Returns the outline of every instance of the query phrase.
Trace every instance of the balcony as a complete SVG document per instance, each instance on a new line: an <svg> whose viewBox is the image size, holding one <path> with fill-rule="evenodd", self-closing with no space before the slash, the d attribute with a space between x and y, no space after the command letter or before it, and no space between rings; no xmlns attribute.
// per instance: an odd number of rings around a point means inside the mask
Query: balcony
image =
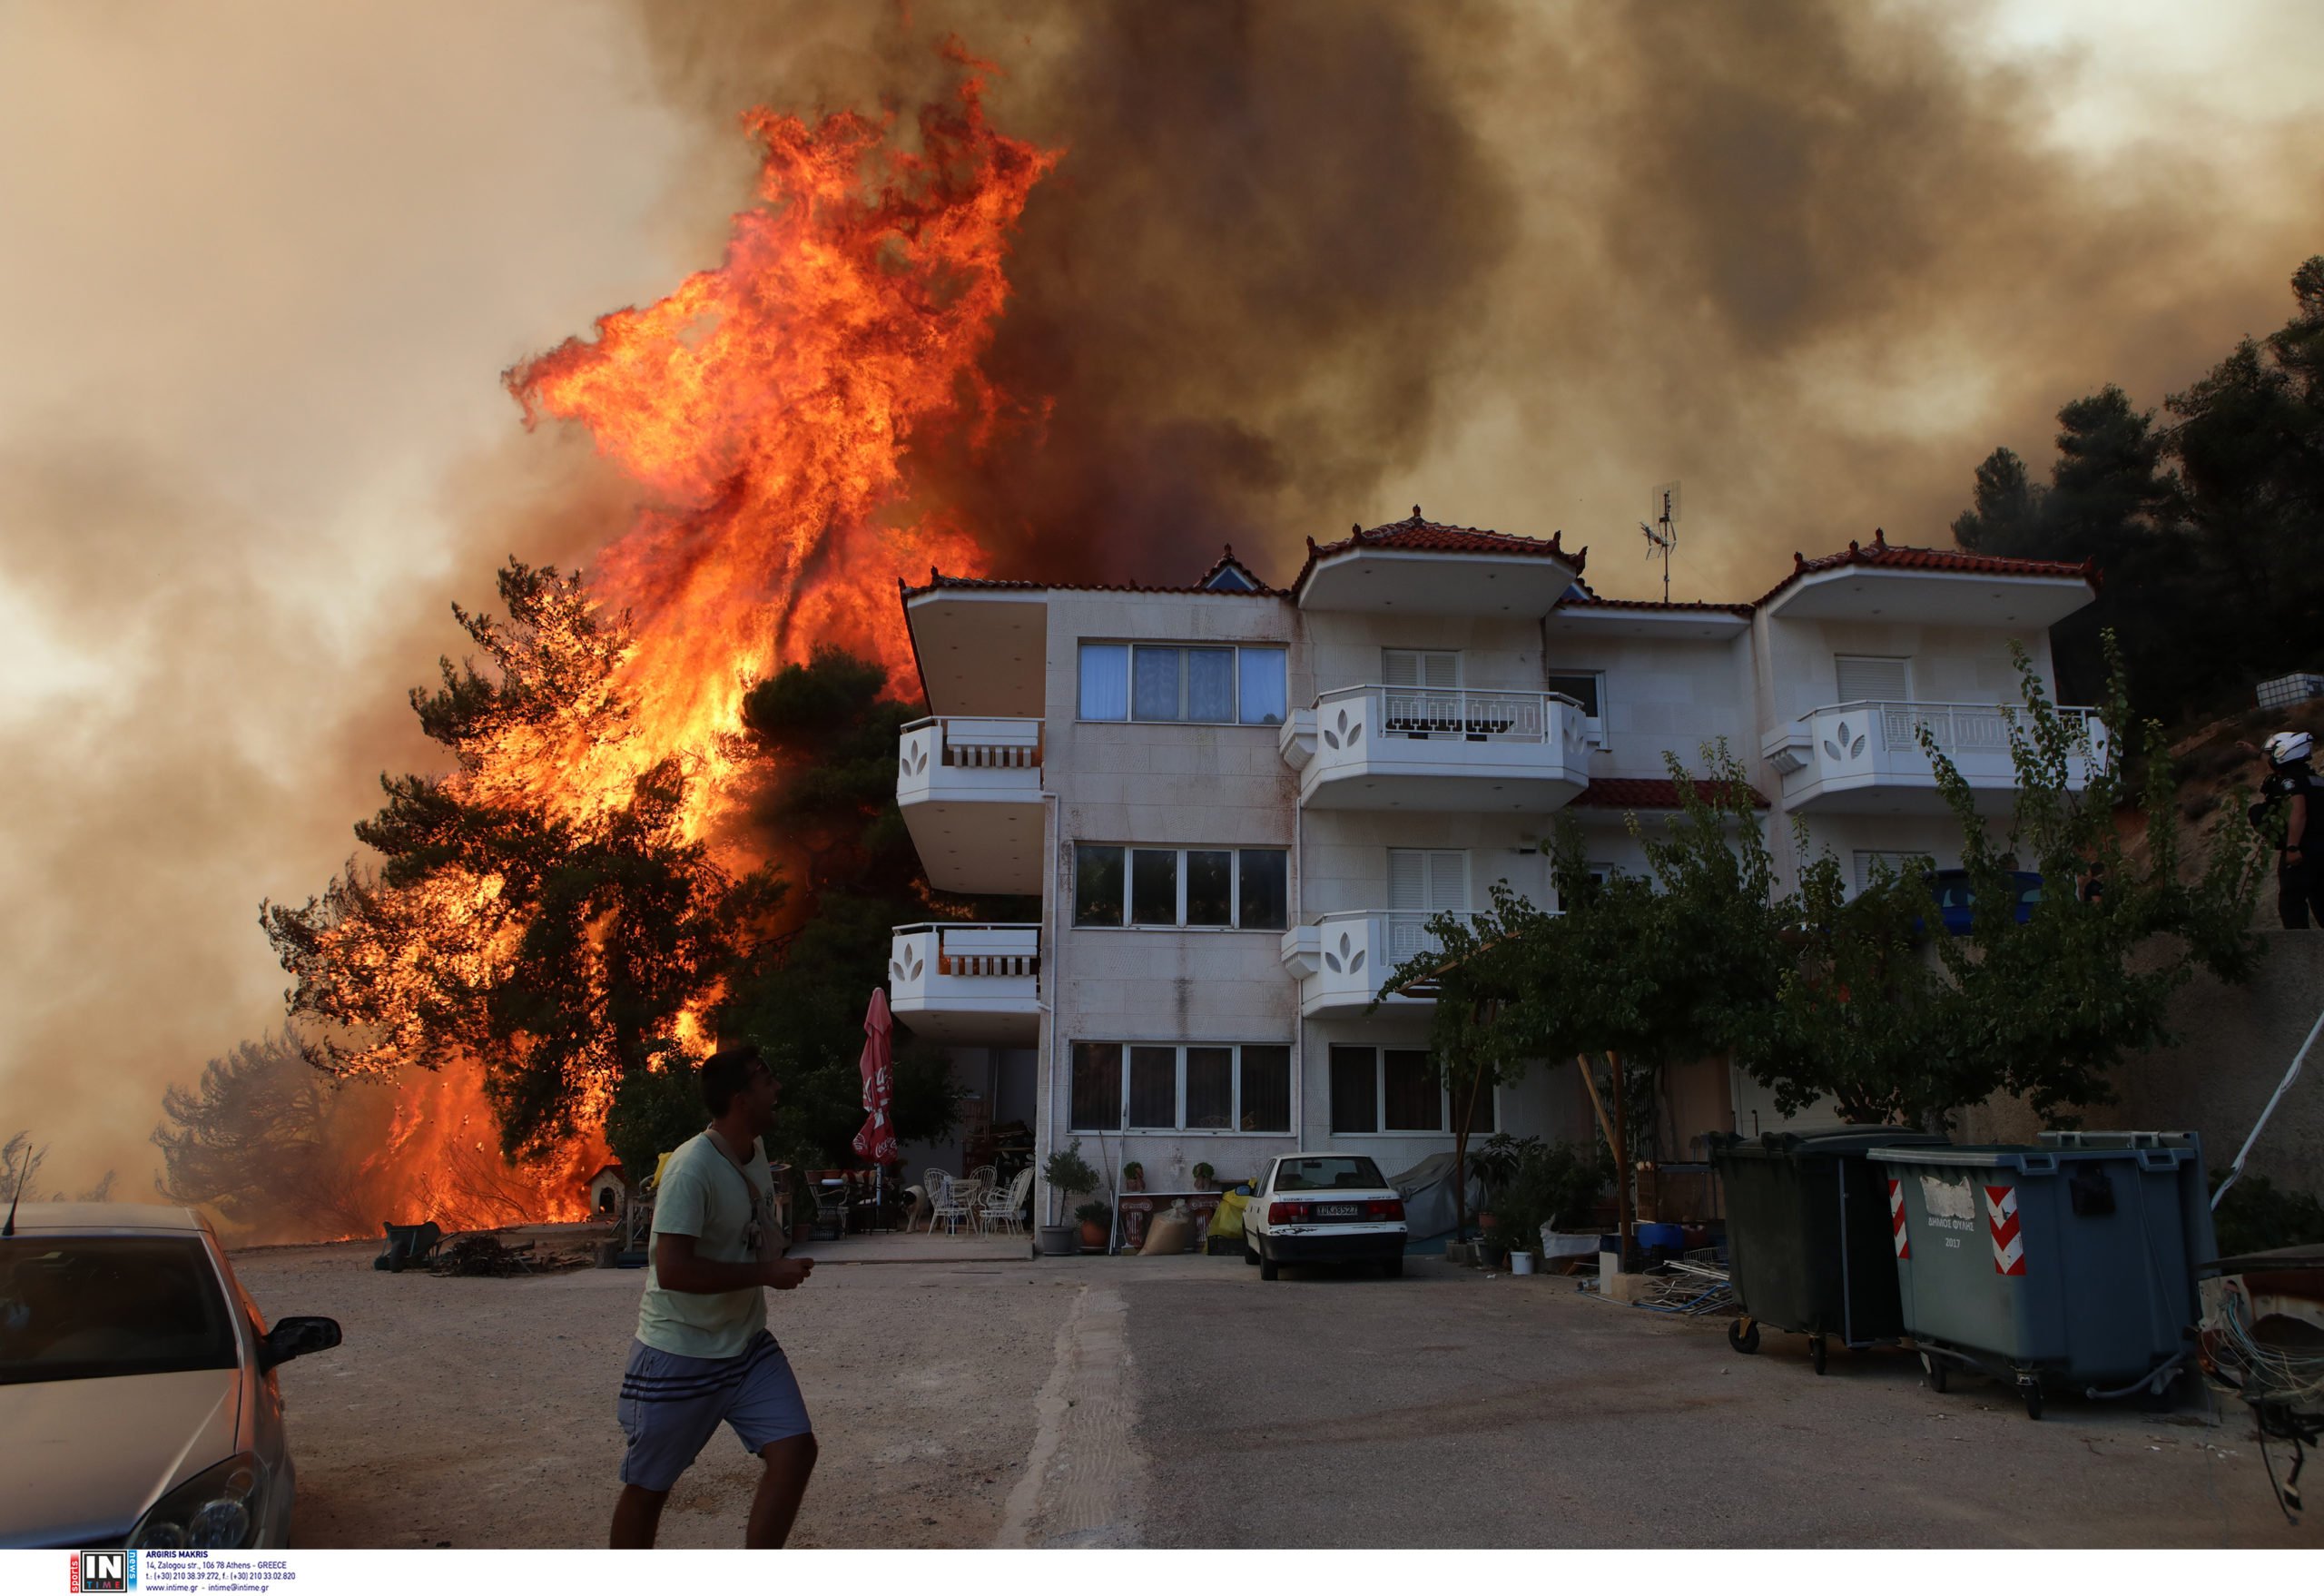
<svg viewBox="0 0 2324 1596"><path fill-rule="evenodd" d="M1039 1017L1039 927L1030 924L973 924L945 922L895 927L889 971L891 1010L919 1036L942 1043L1025 1046L1038 1041Z"/></svg>
<svg viewBox="0 0 2324 1596"><path fill-rule="evenodd" d="M901 734L896 797L931 885L940 891L968 893L1039 893L1041 882L1042 818L1042 723L1037 719L958 716L928 718L907 725Z"/></svg>
<svg viewBox="0 0 2324 1596"><path fill-rule="evenodd" d="M1371 685L1323 694L1313 709L1295 712L1278 734L1283 756L1299 773L1301 803L1320 809L1542 813L1562 807L1587 785L1588 735L1585 711L1571 698L1539 692L1426 689Z"/></svg>
<svg viewBox="0 0 2324 1596"><path fill-rule="evenodd" d="M1435 915L1426 912L1361 911L1321 916L1315 923L1293 926L1282 938L1282 961L1299 982L1302 1017L1360 1015L1370 1006L1383 981L1405 961L1421 952L1436 951L1441 944L1427 928ZM1397 995L1384 1000L1383 1010L1433 1008L1433 995Z"/></svg>
<svg viewBox="0 0 2324 1596"><path fill-rule="evenodd" d="M2018 784L2008 738L2012 723L2028 724L2023 707L1958 704L1861 701L1816 709L1763 739L1762 754L1780 777L1787 809L1838 813L1941 814L1945 808L1933 767L1917 739L1925 726L1977 796L1980 811L2005 809ZM2083 749L2068 758L2068 783L2078 791L2110 755L2109 731L2092 708L2062 706L2057 713L2083 737Z"/></svg>

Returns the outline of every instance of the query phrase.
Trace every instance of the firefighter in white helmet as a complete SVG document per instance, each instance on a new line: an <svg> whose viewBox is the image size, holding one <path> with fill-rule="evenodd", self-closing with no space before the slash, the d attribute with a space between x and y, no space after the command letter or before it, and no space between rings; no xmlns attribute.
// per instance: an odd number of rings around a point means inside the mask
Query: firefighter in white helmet
<svg viewBox="0 0 2324 1596"><path fill-rule="evenodd" d="M2318 812L2324 791L2312 766L2313 737L2305 731L2284 731L2269 737L2261 750L2270 767L2261 787L2261 800L2250 812L2252 822L2279 844L2279 908L2280 922L2285 929L2309 929L2312 921L2324 926L2324 859L2317 852L2324 846L2324 816Z"/></svg>

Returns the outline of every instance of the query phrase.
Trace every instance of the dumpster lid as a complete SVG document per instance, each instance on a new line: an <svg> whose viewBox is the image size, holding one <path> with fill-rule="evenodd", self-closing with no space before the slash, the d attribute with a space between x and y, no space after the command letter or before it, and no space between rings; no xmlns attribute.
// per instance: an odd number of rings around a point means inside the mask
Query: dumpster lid
<svg viewBox="0 0 2324 1596"><path fill-rule="evenodd" d="M1866 1156L1876 1161L1898 1164L1926 1164L1958 1167L2012 1168L2025 1172L2054 1172L2061 1164L2097 1161L2132 1161L2148 1169L2183 1165L2199 1157L2194 1148L2170 1144L2160 1148L2130 1146L2081 1147L2057 1145L1992 1144L1929 1147L1896 1141L1873 1147Z"/></svg>
<svg viewBox="0 0 2324 1596"><path fill-rule="evenodd" d="M1822 1129L1768 1132L1754 1139L1731 1133L1715 1133L1707 1139L1715 1156L1803 1158L1809 1157L1862 1157L1876 1148L1942 1147L1950 1145L1946 1137L1895 1127L1847 1126Z"/></svg>

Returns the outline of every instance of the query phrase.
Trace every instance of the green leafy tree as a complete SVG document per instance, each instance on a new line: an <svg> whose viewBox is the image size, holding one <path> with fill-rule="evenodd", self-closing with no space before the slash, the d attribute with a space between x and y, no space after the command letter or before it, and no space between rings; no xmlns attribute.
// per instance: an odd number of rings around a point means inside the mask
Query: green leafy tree
<svg viewBox="0 0 2324 1596"><path fill-rule="evenodd" d="M794 1164L852 1162L852 1139L863 1122L859 1067L869 994L885 980L893 926L935 918L1034 919L1039 910L1015 899L983 903L939 896L930 890L895 801L895 753L901 727L924 713L921 706L889 696L881 667L828 647L756 685L743 701L743 722L763 762L763 779L749 809L764 847L797 857L803 900L792 926L768 945L763 961L734 984L716 1017L721 1035L755 1038L781 1060L784 1153ZM892 1079L894 1124L900 1142L940 1140L957 1121L957 1100L944 1053L900 1031Z"/></svg>
<svg viewBox="0 0 2324 1596"><path fill-rule="evenodd" d="M2313 666L2317 616L2324 613L2324 567L2314 557L2317 530L2324 522L2324 255L2304 261L2290 279L2296 311L2275 334L2242 341L2194 385L2166 396L2162 425L2112 385L2060 409L2057 455L2045 485L2034 482L2024 461L2004 448L1977 467L1971 507L1953 523L1962 547L2007 556L2100 563L2106 583L2095 604L2058 624L2052 639L2062 691L2088 702L2107 688L2109 667L2101 635L2110 629L2131 640L2126 663L2144 702L2171 719L2215 711L2221 698L2242 698L2252 681Z"/></svg>

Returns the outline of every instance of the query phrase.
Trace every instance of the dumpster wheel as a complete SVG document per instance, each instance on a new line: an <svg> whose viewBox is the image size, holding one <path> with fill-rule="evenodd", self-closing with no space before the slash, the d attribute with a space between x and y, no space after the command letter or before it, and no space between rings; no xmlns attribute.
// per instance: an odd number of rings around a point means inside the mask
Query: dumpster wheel
<svg viewBox="0 0 2324 1596"><path fill-rule="evenodd" d="M1946 1389L1948 1379L1948 1371L1946 1364L1927 1351L1924 1351L1920 1355L1929 1388L1935 1393L1942 1394Z"/></svg>
<svg viewBox="0 0 2324 1596"><path fill-rule="evenodd" d="M1760 1346L1760 1333L1757 1322L1747 1315L1732 1321L1727 1333L1730 1346L1737 1352L1747 1355L1756 1354Z"/></svg>
<svg viewBox="0 0 2324 1596"><path fill-rule="evenodd" d="M1812 1369L1817 1375L1821 1376L1827 1372L1828 1348L1827 1338L1820 1335L1809 1337L1809 1348Z"/></svg>
<svg viewBox="0 0 2324 1596"><path fill-rule="evenodd" d="M2036 1421L2041 1420L2043 1410L2043 1392L2037 1376L2021 1374L2018 1381L2019 1394L2024 1403L2028 1418Z"/></svg>

